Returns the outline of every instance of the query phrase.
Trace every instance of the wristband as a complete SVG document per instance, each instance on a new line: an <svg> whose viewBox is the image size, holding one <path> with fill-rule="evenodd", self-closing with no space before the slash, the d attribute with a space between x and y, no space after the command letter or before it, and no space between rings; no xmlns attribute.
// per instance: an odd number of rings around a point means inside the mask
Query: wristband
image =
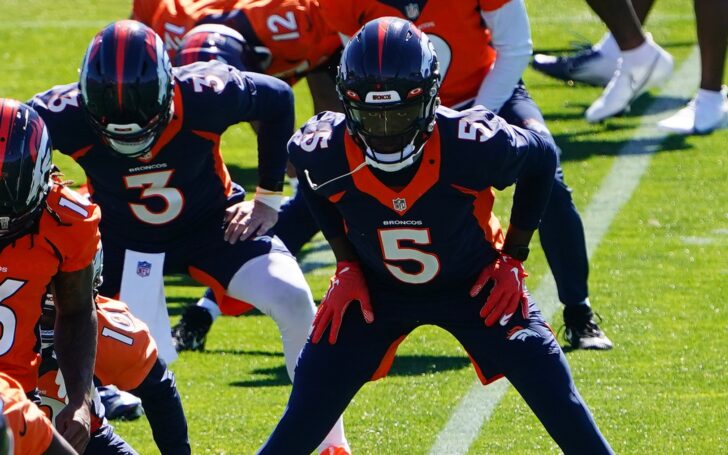
<svg viewBox="0 0 728 455"><path fill-rule="evenodd" d="M282 204L283 198L282 192L278 192L264 189L260 187L256 187L256 192L254 198L255 201L262 203L278 212Z"/></svg>

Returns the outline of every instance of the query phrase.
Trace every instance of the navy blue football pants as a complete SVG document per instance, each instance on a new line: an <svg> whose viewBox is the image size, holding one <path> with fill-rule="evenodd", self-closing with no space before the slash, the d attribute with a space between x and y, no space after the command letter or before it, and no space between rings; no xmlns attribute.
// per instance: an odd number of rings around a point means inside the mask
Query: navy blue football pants
<svg viewBox="0 0 728 455"><path fill-rule="evenodd" d="M445 297L430 296L419 298L404 295L397 297L370 288L375 321L366 325L357 305L351 305L345 314L336 345L328 344L328 329L318 344L306 343L298 362L292 390L286 410L274 431L259 453L263 455L291 455L312 453L364 383L385 375L394 350L405 336L420 325L435 325L451 333L467 351L482 382L487 383L504 376L512 383L565 454L607 454L613 451L600 432L588 408L576 389L564 354L534 303L530 303L530 317L524 321L519 311L506 326L485 327L479 312L484 302L484 297L469 298L468 287L462 286ZM515 434L502 437L517 437L518 428L513 428Z"/></svg>
<svg viewBox="0 0 728 455"><path fill-rule="evenodd" d="M562 168L558 165L549 202L545 210L539 229L540 241L556 283L560 301L565 305L573 305L581 303L588 297L588 262L583 225L579 214L572 201L571 190L565 183ZM287 247L292 254L297 255L300 250L319 230L305 203L302 195L299 191L294 197L282 206L274 231ZM523 84L519 82L510 98L498 112L510 124L549 134L542 114Z"/></svg>

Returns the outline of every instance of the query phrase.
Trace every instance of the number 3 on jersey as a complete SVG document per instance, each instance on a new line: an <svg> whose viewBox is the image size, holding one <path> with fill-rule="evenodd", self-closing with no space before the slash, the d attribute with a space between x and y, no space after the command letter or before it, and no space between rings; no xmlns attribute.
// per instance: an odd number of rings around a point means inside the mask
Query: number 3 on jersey
<svg viewBox="0 0 728 455"><path fill-rule="evenodd" d="M155 197L161 198L166 204L165 208L158 212L152 211L143 204L130 203L129 205L132 212L140 221L154 225L159 225L167 223L175 219L182 211L184 202L184 198L182 194L178 189L167 186L173 174L173 170L153 172L123 177L127 189L142 188L140 199L145 199Z"/></svg>
<svg viewBox="0 0 728 455"><path fill-rule="evenodd" d="M392 229L379 229L378 231L382 253L387 270L397 279L408 284L423 284L432 280L440 272L440 263L437 255L416 249L401 246L401 242L410 242L416 245L431 245L429 229L394 228ZM409 273L399 266L393 265L386 261L413 261L419 264L421 270L416 273Z"/></svg>

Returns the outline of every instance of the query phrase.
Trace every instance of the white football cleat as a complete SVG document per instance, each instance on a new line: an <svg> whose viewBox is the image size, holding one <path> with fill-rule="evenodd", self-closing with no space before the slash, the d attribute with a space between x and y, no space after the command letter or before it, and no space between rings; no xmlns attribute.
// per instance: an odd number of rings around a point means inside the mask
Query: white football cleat
<svg viewBox="0 0 728 455"><path fill-rule="evenodd" d="M673 57L652 41L651 37L648 35L644 44L637 49L623 53L624 57L619 60L618 67L601 96L587 109L585 116L588 122L595 123L616 115L626 110L637 97L649 89L662 83L668 79L672 72L673 66ZM629 58L625 55L629 53Z"/></svg>
<svg viewBox="0 0 728 455"><path fill-rule="evenodd" d="M728 126L728 99L726 96L726 87L724 87L723 92L713 92L705 90L699 90L698 94L688 103L688 105L671 116L659 122L658 127L663 130L677 134L687 135L694 134L707 134L717 129Z"/></svg>

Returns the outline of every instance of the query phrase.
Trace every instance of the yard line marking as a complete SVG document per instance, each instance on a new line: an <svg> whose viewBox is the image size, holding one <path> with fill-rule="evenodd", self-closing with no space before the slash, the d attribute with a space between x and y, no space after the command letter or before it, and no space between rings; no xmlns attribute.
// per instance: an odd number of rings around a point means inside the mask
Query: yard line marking
<svg viewBox="0 0 728 455"><path fill-rule="evenodd" d="M655 128L657 117L665 117L664 113L671 104L669 97L690 97L698 86L699 51L696 46L660 93L660 97L651 103L642 117L638 128L630 141L620 149L610 172L604 179L582 216L585 230L588 255L593 255L617 214L629 200L649 166L652 157L668 134ZM458 404L446 425L440 432L429 454L434 455L456 455L465 454L480 433L482 425L491 418L498 404L510 387L508 380L502 379L484 388L477 380ZM541 281L533 294L546 320L550 320L560 307L553 277L549 271Z"/></svg>

